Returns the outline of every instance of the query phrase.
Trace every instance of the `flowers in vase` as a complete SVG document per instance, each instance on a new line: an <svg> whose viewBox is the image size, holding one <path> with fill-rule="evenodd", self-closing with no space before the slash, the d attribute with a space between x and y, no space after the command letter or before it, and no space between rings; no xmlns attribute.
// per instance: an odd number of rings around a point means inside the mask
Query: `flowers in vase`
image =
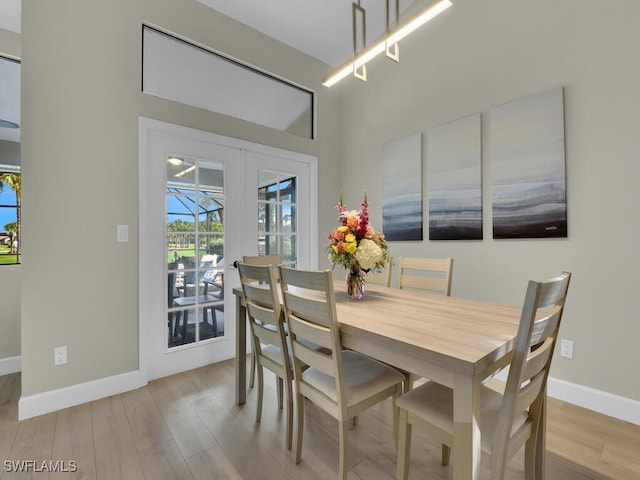
<svg viewBox="0 0 640 480"><path fill-rule="evenodd" d="M348 210L342 201L342 195L336 208L339 214L340 225L331 232L328 237L330 243L328 248L329 254L329 259L334 265L338 264L351 271L360 269L366 272L383 269L388 260L388 248L383 234L376 232L369 222L367 196L365 191L364 201L361 205L361 210Z"/></svg>

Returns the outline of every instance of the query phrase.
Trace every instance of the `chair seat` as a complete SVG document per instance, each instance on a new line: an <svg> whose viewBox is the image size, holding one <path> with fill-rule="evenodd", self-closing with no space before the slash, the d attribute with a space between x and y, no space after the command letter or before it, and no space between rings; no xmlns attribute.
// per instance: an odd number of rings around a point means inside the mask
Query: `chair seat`
<svg viewBox="0 0 640 480"><path fill-rule="evenodd" d="M430 381L401 396L396 402L398 407L405 410L432 425L438 429L453 436L454 429L453 414L453 390L436 382ZM481 418L482 448L486 453L491 453L491 445L502 403L503 396L491 388L483 386L481 392ZM511 434L516 433L529 419L527 411L515 414Z"/></svg>
<svg viewBox="0 0 640 480"><path fill-rule="evenodd" d="M371 358L350 350L341 351L343 366L344 384L346 388L346 394L347 406L354 405L372 396L377 392L385 388L393 386L403 381L404 376L393 368ZM333 400L337 402L336 383L335 378L327 375L312 367L302 373L303 379L314 387L323 392Z"/></svg>

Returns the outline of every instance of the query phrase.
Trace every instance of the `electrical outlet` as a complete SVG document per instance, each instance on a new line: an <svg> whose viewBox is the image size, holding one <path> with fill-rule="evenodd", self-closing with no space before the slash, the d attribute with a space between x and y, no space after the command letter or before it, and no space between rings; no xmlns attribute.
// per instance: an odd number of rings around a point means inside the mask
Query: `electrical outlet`
<svg viewBox="0 0 640 480"><path fill-rule="evenodd" d="M572 359L573 359L573 352L574 342L569 340L562 340L561 343L561 356L565 358Z"/></svg>
<svg viewBox="0 0 640 480"><path fill-rule="evenodd" d="M128 230L128 225L117 225L116 234L116 238L117 242L128 242L129 233Z"/></svg>
<svg viewBox="0 0 640 480"><path fill-rule="evenodd" d="M56 347L54 350L54 364L55 366L62 365L67 363L67 349L66 345L61 347Z"/></svg>

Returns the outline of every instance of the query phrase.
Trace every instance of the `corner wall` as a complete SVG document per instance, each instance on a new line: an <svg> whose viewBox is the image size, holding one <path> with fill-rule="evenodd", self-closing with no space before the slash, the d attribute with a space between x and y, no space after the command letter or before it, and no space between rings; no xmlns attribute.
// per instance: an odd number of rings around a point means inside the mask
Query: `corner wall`
<svg viewBox="0 0 640 480"><path fill-rule="evenodd" d="M22 120L24 252L22 278L22 396L37 399L75 391L74 386L93 385L94 380L120 378L138 370L138 117L147 117L308 154L318 157L320 189L335 197L339 188L337 163L340 139L338 101L322 90L319 83L328 67L196 2L180 0L156 0L93 2L23 0L22 9ZM141 43L143 22L155 25L317 91L317 140L310 140L141 93ZM53 367L53 349L62 345L68 346L68 364ZM116 243L115 225L129 224L129 243ZM334 218L320 212L321 231L326 231Z"/></svg>
<svg viewBox="0 0 640 480"><path fill-rule="evenodd" d="M640 364L640 318L635 303L640 256L638 252L640 189L640 143L638 137L640 66L636 58L640 35L635 19L640 18L640 3L629 0L613 0L609 2L496 0L489 2L457 0L449 10L402 41L399 65L380 57L369 64L367 84L350 78L335 87L342 97L343 137L343 188L348 205L358 205L363 190L368 189L372 221L381 229L381 151L383 143L479 112L483 114L483 175L484 241L428 241L426 159L423 152L424 242L391 242L392 255L455 257L452 295L517 305L522 302L528 278L543 279L567 270L574 272L560 336L575 341L574 360L556 357L551 375L557 379L629 399L640 405L640 383L628 375ZM567 239L525 240L492 240L491 225L491 165L488 111L495 106L563 85L565 91L566 159L569 234Z"/></svg>

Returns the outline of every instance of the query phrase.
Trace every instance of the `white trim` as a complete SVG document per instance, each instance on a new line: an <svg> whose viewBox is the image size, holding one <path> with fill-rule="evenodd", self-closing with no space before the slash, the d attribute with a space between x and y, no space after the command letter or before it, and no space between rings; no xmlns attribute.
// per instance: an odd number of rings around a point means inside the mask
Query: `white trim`
<svg viewBox="0 0 640 480"><path fill-rule="evenodd" d="M548 380L548 393L551 397L568 402L575 405L592 410L611 417L638 425L640 425L640 401L629 399L624 397L566 381L550 377Z"/></svg>
<svg viewBox="0 0 640 480"><path fill-rule="evenodd" d="M547 383L548 395L553 398L563 401L624 421L640 425L640 401L633 400L628 398L602 391L589 387L550 377ZM505 382L508 375L508 368L505 368L495 376L496 379Z"/></svg>
<svg viewBox="0 0 640 480"><path fill-rule="evenodd" d="M19 420L22 420L125 392L145 386L147 382L146 375L139 370L118 375L28 396L22 396L19 401ZM640 402L606 392L550 377L548 381L548 396L621 420L640 425ZM505 369L494 378L506 381ZM18 363L21 357L12 357L4 360L11 360Z"/></svg>
<svg viewBox="0 0 640 480"><path fill-rule="evenodd" d="M18 406L18 420L22 420L82 404L142 387L147 384L146 377L140 370L117 375L49 391L27 396L21 396Z"/></svg>
<svg viewBox="0 0 640 480"><path fill-rule="evenodd" d="M309 268L314 269L318 267L318 186L318 160L315 156L214 133L143 117L138 117L139 155L138 161L139 175L138 193L139 231L138 246L139 252L138 265L140 274L139 283L139 369L147 380L157 377L153 366L150 362L150 356L154 345L152 337L149 333L153 328L153 320L164 314L156 309L163 307L155 302L156 292L151 281L145 280L145 276L154 279L163 278L162 265L157 262L157 258L148 246L154 239L165 238L164 224L154 225L146 213L150 207L150 200L153 196L148 183L149 178L139 172L145 172L146 160L151 153L153 145L153 139L158 135L162 136L181 137L188 140L204 142L222 147L239 149L242 155L251 152L304 163L308 165L310 186L309 213L315 215L315 221L310 215L309 226ZM228 340L235 342L235 323L230 321L225 324L229 334ZM209 358L207 364L227 358L223 354L220 358ZM187 369L176 364L173 373Z"/></svg>
<svg viewBox="0 0 640 480"><path fill-rule="evenodd" d="M15 356L13 357L9 357L0 359L0 376L4 375L13 374L11 373L21 372L21 356Z"/></svg>

